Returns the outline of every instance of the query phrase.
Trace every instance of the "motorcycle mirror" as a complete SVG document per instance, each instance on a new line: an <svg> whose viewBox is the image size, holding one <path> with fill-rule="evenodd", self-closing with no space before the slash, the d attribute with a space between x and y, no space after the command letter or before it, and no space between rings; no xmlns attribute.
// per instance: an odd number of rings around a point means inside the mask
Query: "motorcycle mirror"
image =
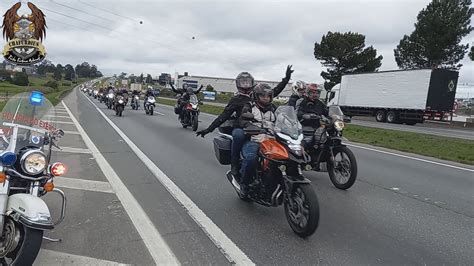
<svg viewBox="0 0 474 266"><path fill-rule="evenodd" d="M65 134L63 130L61 129L56 129L58 130L54 131L54 133L53 133L55 137L62 138Z"/></svg>
<svg viewBox="0 0 474 266"><path fill-rule="evenodd" d="M351 123L351 117L348 116L344 116L343 118L343 122L346 123Z"/></svg>

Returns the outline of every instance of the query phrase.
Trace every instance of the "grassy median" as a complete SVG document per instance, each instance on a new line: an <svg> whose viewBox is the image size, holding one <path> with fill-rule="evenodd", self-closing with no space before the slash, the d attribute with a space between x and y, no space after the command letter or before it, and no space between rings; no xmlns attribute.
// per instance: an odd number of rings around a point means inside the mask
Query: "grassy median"
<svg viewBox="0 0 474 266"><path fill-rule="evenodd" d="M458 162L471 165L474 165L474 141L423 134L392 130L373 128L348 124L344 132L344 136L351 141L361 143L388 148L396 150L418 154L446 160ZM200 108L202 112L218 115L223 111L224 107L213 106L204 104ZM158 99L158 103L174 106L177 100L169 99Z"/></svg>

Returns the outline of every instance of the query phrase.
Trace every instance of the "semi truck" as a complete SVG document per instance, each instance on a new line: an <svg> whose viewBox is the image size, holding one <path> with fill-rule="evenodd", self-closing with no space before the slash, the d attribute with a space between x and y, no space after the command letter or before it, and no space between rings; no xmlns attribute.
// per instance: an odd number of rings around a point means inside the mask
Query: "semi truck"
<svg viewBox="0 0 474 266"><path fill-rule="evenodd" d="M342 75L341 83L334 86L328 95L328 105L339 105L346 116L375 116L376 121L380 122L413 124L420 123L427 119L441 120L452 113L454 103L459 72L443 69L421 69L417 70L404 70L384 71L368 73Z"/></svg>

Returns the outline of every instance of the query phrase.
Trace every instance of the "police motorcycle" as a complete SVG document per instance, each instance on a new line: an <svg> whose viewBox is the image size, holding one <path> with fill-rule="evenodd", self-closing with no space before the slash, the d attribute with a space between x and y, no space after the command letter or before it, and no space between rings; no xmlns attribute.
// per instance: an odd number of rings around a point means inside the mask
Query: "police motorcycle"
<svg viewBox="0 0 474 266"><path fill-rule="evenodd" d="M267 207L277 207L284 204L285 216L294 233L303 238L310 236L316 231L319 223L319 205L315 190L311 187L311 182L302 175L302 168L311 162L310 156L306 153L301 145L303 138L302 127L297 118L296 112L292 106L280 106L275 113L277 117L273 134L255 126L251 126L244 129L245 135L267 134L267 138L260 143L257 165L255 171L253 181L249 186L249 200ZM232 140L231 129L228 124L219 128L220 136L213 139L215 155L218 161L223 165L230 165ZM228 171L226 175L231 184L241 199L240 186L240 181Z"/></svg>
<svg viewBox="0 0 474 266"><path fill-rule="evenodd" d="M151 96L147 96L145 100L145 107L144 105L145 113L148 115L152 115L154 114L154 110L156 106L156 104L155 106L156 101L155 97L150 95Z"/></svg>
<svg viewBox="0 0 474 266"><path fill-rule="evenodd" d="M307 151L311 156L311 162L312 170L317 171L321 171L323 163L326 163L326 167L331 181L336 188L343 190L350 188L355 182L357 177L357 163L354 153L342 142L348 140L343 137L343 130L345 126L345 122L350 122L350 118L345 117L339 106L330 106L328 116L318 116L314 114L307 114L303 115L303 120L319 120L320 127L316 129L312 127L304 127L303 131L306 139L312 140L310 145L306 147Z"/></svg>
<svg viewBox="0 0 474 266"><path fill-rule="evenodd" d="M188 126L192 126L192 131L197 131L198 127L199 119L198 121L200 111L199 109L199 105L202 104L198 99L196 95L192 94L190 97L189 102L185 105L183 110L180 111L184 112L180 121L183 127L183 128L187 128Z"/></svg>
<svg viewBox="0 0 474 266"><path fill-rule="evenodd" d="M56 112L55 108L44 96L41 92L19 93L7 102L0 115L0 233L0 264L5 265L32 265L36 258L41 247L43 238L53 241L61 241L44 237L44 231L53 229L62 222L65 216L66 204L65 194L54 186L54 178L65 174L66 166L60 162L51 162L53 147L59 148L56 143L64 135L63 131L57 128L54 119ZM62 207L58 220L53 220L49 208L41 197L49 193L58 193L62 200Z"/></svg>

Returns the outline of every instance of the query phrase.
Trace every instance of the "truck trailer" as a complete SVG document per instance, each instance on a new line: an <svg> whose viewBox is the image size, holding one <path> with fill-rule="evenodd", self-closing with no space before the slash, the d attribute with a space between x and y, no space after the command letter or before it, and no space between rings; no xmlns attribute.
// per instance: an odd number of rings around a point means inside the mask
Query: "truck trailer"
<svg viewBox="0 0 474 266"><path fill-rule="evenodd" d="M443 69L420 69L418 70L406 70L384 71L360 74L351 74L343 75L340 84L335 85L329 94L329 100L328 105L339 105L344 113L349 116L374 116L378 122L403 123L410 125L421 123L426 119L432 119L441 120L452 112L454 103L459 72Z"/></svg>

